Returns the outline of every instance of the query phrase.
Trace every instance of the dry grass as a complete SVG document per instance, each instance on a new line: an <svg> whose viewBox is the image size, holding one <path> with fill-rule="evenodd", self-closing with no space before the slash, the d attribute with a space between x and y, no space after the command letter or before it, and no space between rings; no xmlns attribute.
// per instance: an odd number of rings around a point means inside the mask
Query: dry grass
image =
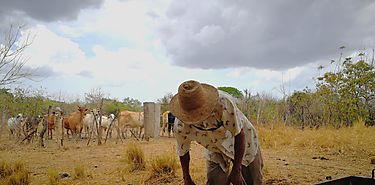
<svg viewBox="0 0 375 185"><path fill-rule="evenodd" d="M287 127L281 124L276 124L265 127L259 127L258 129L261 141L261 146L264 148L278 148L287 146L290 147L305 148L314 149L322 151L332 151L340 153L352 153L361 152L367 149L375 140L375 127L367 127L362 123L355 123L354 126L337 129L329 127L322 127L318 129L306 129L302 130L294 127Z"/></svg>
<svg viewBox="0 0 375 185"><path fill-rule="evenodd" d="M85 169L85 167L81 164L79 164L75 166L74 169L74 175L75 179L84 178L86 174Z"/></svg>
<svg viewBox="0 0 375 185"><path fill-rule="evenodd" d="M58 183L59 179L59 174L57 170L53 168L48 168L47 173L49 184L53 185Z"/></svg>
<svg viewBox="0 0 375 185"><path fill-rule="evenodd" d="M176 176L176 170L178 169L179 165L176 155L174 152L166 152L151 159L151 165L149 170L150 172L150 178L145 182L152 184L162 184L171 183L175 180Z"/></svg>
<svg viewBox="0 0 375 185"><path fill-rule="evenodd" d="M153 161L166 151L174 151L176 142L174 138L163 137L147 141L135 141L135 139L128 139L116 144L114 139L99 147L94 141L87 146L87 140L76 142L69 140L64 140L64 147L59 147L59 140L46 140L47 148L41 148L35 143L21 145L9 140L6 127L0 137L0 169L8 169L14 164L9 162L5 164L1 161L8 161L23 160L28 167L32 180L28 179L32 185L49 184L48 168L52 166L59 171L71 172L74 176L74 167L84 161L84 173L93 178L66 178L59 180L56 184L92 184L96 185L105 184L174 184L179 185L183 184L181 168L175 169L176 178L170 178L170 175L162 175L149 181ZM359 176L371 176L371 170L374 166L370 161L375 155L375 147L373 143L375 135L375 127L366 128L361 125L356 125L350 128L335 129L331 128L321 128L317 130L306 129L302 131L295 128L285 127L281 125L275 125L264 127L257 127L265 165L264 176L264 184L314 184L325 180L325 176L331 176L333 179L352 175ZM203 147L192 141L190 155L191 155L190 170L192 177L197 185L202 185L206 183L206 172L205 159L203 155ZM145 170L124 170L124 161L142 163ZM321 160L320 157L324 157L329 160ZM164 181L165 177L172 181ZM1 174L11 172L7 170ZM0 184L4 184L2 178Z"/></svg>
<svg viewBox="0 0 375 185"><path fill-rule="evenodd" d="M26 185L30 184L31 180L30 178L29 171L25 164L19 161L17 161L10 163L6 161L1 161L0 164L0 184L19 185Z"/></svg>
<svg viewBox="0 0 375 185"><path fill-rule="evenodd" d="M130 173L131 172L138 170L144 170L146 164L143 150L138 143L132 143L128 145L125 151L125 161L127 165L127 169Z"/></svg>

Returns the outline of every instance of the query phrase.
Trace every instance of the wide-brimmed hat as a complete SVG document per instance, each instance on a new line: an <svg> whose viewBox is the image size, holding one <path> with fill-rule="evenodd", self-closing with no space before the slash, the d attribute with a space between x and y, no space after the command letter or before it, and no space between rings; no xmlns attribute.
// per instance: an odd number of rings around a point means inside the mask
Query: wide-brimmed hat
<svg viewBox="0 0 375 185"><path fill-rule="evenodd" d="M219 97L218 90L214 87L208 84L200 83L193 80L183 82L178 89L178 93L172 98L170 104L169 104L172 114L176 116L180 120L186 123L194 123L202 121L210 116L211 113L215 107L218 101Z"/></svg>

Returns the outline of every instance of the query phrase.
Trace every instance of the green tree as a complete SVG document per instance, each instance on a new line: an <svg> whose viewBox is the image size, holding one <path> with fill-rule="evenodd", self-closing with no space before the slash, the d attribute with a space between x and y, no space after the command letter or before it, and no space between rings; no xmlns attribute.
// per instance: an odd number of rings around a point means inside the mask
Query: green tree
<svg viewBox="0 0 375 185"><path fill-rule="evenodd" d="M123 104L125 105L126 109L126 110L133 111L142 111L142 104L139 100L128 97L123 100Z"/></svg>
<svg viewBox="0 0 375 185"><path fill-rule="evenodd" d="M238 98L242 98L244 97L241 91L233 87L218 87L218 90L221 90L228 93L234 97Z"/></svg>
<svg viewBox="0 0 375 185"><path fill-rule="evenodd" d="M353 62L351 57L347 57L339 67L335 69L340 69L333 72L326 72L322 77L318 77L317 91L323 98L324 108L328 113L328 122L335 122L335 124L344 125L350 125L359 118L362 118L366 121L371 121L374 116L373 113L374 106L372 102L374 102L375 86L375 74L374 67L362 60L355 62Z"/></svg>
<svg viewBox="0 0 375 185"><path fill-rule="evenodd" d="M128 107L126 105L119 101L114 99L104 99L103 106L103 112L107 114L116 114L117 111L128 110Z"/></svg>

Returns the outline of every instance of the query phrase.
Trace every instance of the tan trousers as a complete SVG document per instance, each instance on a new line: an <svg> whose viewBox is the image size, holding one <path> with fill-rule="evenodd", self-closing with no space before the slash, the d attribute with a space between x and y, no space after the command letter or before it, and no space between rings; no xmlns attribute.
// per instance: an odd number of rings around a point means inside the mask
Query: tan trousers
<svg viewBox="0 0 375 185"><path fill-rule="evenodd" d="M245 180L247 185L262 185L262 181L263 175L262 176L263 161L260 149L258 149L258 152L255 157L254 161L247 166L242 166L242 174ZM228 174L223 171L219 164L206 160L207 168L207 185L225 185L227 178Z"/></svg>

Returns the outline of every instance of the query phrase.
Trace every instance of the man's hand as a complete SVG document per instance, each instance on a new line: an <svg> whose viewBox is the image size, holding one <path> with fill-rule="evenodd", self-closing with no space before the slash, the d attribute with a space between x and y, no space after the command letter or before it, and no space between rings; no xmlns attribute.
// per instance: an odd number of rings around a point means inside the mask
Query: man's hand
<svg viewBox="0 0 375 185"><path fill-rule="evenodd" d="M190 175L188 177L184 178L184 185L196 185L191 178Z"/></svg>
<svg viewBox="0 0 375 185"><path fill-rule="evenodd" d="M192 179L189 172L189 167L190 155L188 151L184 156L180 156L180 161L182 168L184 183L184 185L195 185L195 184Z"/></svg>
<svg viewBox="0 0 375 185"><path fill-rule="evenodd" d="M237 135L235 137L234 146L235 144L234 158L233 167L231 172L227 179L227 180L226 184L229 185L231 181L233 185L246 185L246 183L242 175L241 169L242 165L243 164L241 164L245 149L245 135L243 129L241 129L241 132Z"/></svg>
<svg viewBox="0 0 375 185"><path fill-rule="evenodd" d="M230 185L231 182L234 185L246 185L246 183L242 175L241 170L242 169L232 169L231 173L230 174L227 178L226 185Z"/></svg>

